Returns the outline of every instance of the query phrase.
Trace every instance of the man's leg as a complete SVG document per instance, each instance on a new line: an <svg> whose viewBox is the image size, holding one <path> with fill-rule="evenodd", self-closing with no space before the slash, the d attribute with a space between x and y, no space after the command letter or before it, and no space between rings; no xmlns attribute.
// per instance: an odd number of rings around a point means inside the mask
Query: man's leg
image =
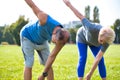
<svg viewBox="0 0 120 80"><path fill-rule="evenodd" d="M43 65L45 65L46 62L50 53L49 47L49 43L46 41L43 45L39 45L39 50L37 50L39 57L40 63ZM54 80L54 75L52 67L51 67L49 71L48 72L47 80Z"/></svg>
<svg viewBox="0 0 120 80"><path fill-rule="evenodd" d="M32 68L25 67L24 70L24 80L32 80Z"/></svg>
<svg viewBox="0 0 120 80"><path fill-rule="evenodd" d="M47 49L39 51L37 50L41 64L45 65L45 63L47 59L49 54L48 55L49 49ZM49 71L48 72L47 80L54 80L54 75L52 67L51 67ZM47 50L47 54L46 52Z"/></svg>
<svg viewBox="0 0 120 80"><path fill-rule="evenodd" d="M27 39L28 38L22 37L21 40L21 45L24 57L25 62L24 75L24 80L31 80L32 78L32 68L34 60L34 52L33 43L30 43L32 42Z"/></svg>

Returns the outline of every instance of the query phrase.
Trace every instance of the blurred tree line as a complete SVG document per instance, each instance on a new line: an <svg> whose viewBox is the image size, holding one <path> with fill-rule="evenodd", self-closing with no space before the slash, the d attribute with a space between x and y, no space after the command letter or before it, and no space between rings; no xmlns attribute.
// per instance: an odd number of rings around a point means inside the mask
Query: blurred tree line
<svg viewBox="0 0 120 80"><path fill-rule="evenodd" d="M9 44L13 44L20 45L20 32L21 28L29 22L29 19L25 20L25 17L24 16L20 16L18 20L10 25L8 25L0 26L0 43L5 42L7 42ZM86 6L88 7L85 7L85 15L87 19L88 19L92 22L100 23L99 16L99 10L97 6L94 7L93 14L93 20L90 19L90 6ZM116 20L112 26L109 26L114 29L116 36L114 43L120 43L120 19L116 19ZM81 27L81 25L78 25L74 28L70 28L68 29L71 35L70 43L76 43L76 34L77 30Z"/></svg>
<svg viewBox="0 0 120 80"><path fill-rule="evenodd" d="M20 36L19 38L21 28L30 21L27 19L26 21L24 16L20 16L18 20L14 23L13 23L9 26L10 25L6 25L2 27L1 25L0 30L0 44L2 42L6 42L10 44L15 44L20 45Z"/></svg>

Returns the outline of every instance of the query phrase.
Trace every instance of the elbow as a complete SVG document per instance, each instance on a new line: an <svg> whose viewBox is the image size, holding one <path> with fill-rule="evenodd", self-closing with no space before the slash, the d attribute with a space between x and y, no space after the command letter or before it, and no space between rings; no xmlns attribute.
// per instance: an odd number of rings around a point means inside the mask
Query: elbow
<svg viewBox="0 0 120 80"><path fill-rule="evenodd" d="M54 61L56 57L55 55L50 54L49 57L52 62L54 62Z"/></svg>
<svg viewBox="0 0 120 80"><path fill-rule="evenodd" d="M100 62L101 58L102 57L96 57L95 62L98 63Z"/></svg>

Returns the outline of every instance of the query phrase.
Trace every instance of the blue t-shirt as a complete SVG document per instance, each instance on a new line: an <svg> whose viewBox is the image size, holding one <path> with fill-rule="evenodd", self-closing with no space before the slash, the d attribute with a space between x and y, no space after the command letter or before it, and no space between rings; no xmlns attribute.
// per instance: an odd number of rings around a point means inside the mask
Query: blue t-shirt
<svg viewBox="0 0 120 80"><path fill-rule="evenodd" d="M56 26L58 26L62 27L60 23L55 20L48 15L47 19L46 24L42 25L42 27L39 23L39 21L38 19L35 23L31 24L33 23L27 23L29 24L25 25L21 31L22 35L23 36L27 38L34 43L38 44L42 44L43 42L47 40L51 40L51 38L53 31Z"/></svg>

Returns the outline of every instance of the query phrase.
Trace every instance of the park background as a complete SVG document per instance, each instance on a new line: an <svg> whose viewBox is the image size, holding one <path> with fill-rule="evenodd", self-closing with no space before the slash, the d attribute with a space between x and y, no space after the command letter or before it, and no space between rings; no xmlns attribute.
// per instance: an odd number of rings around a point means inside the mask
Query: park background
<svg viewBox="0 0 120 80"><path fill-rule="evenodd" d="M0 80L23 80L23 73L24 65L24 61L22 53L20 46L12 45L1 45L0 48ZM55 78L55 80L77 80L77 74L76 70L77 66L78 58L77 48L76 45L72 44L66 44L64 47L57 56L55 61L52 66L53 66ZM105 62L106 66L107 74L107 80L119 80L120 78L120 45L116 45L114 44L109 47L104 55ZM32 80L37 80L38 76L42 74L43 70L44 67L39 64L39 62L37 54L35 52L35 59L33 69L33 74ZM88 51L88 56L86 65L85 74L89 71L93 63L94 58L89 49ZM91 79L92 80L101 80L100 75L99 77L98 69L96 69ZM53 49L54 45L55 44L51 44L50 47L51 51Z"/></svg>
<svg viewBox="0 0 120 80"><path fill-rule="evenodd" d="M29 22L37 19L30 8L28 7L24 1L25 0L3 0L5 1L0 1L0 8L1 12L0 19L0 80L23 80L23 70L24 62L20 46L20 42L19 33L22 27ZM107 51L105 55L104 55L106 60L108 80L119 80L120 70L119 71L120 65L119 66L120 62L119 63L120 57L120 44L120 9L119 11L120 5L119 6L120 1L118 0L90 0L92 1L86 0L70 0L76 8L80 11L92 22L100 23L104 26L108 26L112 28L115 32L116 33L116 37L114 43ZM63 49L58 56L53 66L55 70L55 80L77 80L76 71L77 62L78 58L76 44L75 46L76 41L75 40L77 31L82 25L80 21L65 5L62 1L63 0L51 0L47 1L43 0L33 0L41 9L49 14L57 20L63 24L64 28L68 29L71 35L71 37L70 41ZM40 66L38 62L36 54L35 55L35 65L33 69L33 80L36 80L38 75L41 74L43 67ZM86 70L86 72L88 72L92 64L94 58L92 57L90 50L88 54L89 55ZM96 71L93 76L92 80L100 80L98 72ZM50 43L51 49L52 49L54 45L54 44Z"/></svg>

